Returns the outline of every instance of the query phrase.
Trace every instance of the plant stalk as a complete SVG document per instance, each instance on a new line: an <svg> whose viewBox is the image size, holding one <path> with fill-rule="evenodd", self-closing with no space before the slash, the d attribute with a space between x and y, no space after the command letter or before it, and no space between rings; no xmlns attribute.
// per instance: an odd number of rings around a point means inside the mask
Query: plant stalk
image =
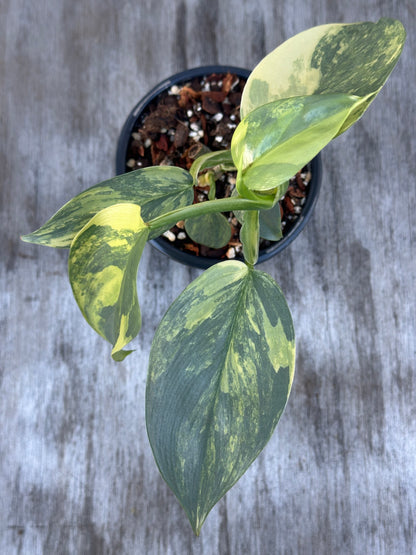
<svg viewBox="0 0 416 555"><path fill-rule="evenodd" d="M244 214L244 219L240 233L240 239L242 243L245 262L252 268L258 262L260 234L259 236L259 211L246 211Z"/></svg>
<svg viewBox="0 0 416 555"><path fill-rule="evenodd" d="M196 217L205 214L219 212L225 212L237 210L258 210L272 208L275 197L268 195L254 200L236 197L212 200L190 205L183 208L180 208L157 217L146 223L151 230L162 228L168 228L173 226L179 221Z"/></svg>

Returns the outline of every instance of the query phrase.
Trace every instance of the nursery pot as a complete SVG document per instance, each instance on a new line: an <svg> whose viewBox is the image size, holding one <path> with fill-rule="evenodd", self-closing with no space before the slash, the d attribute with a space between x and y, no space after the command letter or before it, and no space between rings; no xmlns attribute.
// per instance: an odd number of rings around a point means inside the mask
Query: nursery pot
<svg viewBox="0 0 416 555"><path fill-rule="evenodd" d="M120 134L117 147L116 160L116 171L117 175L125 174L128 169L127 165L129 145L134 131L138 126L151 103L162 93L169 90L175 85L180 86L190 82L193 78L207 76L213 74L224 74L231 73L246 80L250 74L250 70L229 66L220 66L216 65L195 68L178 73L160 83L151 90L145 97L141 99L129 114ZM318 197L322 175L322 165L320 153L308 164L312 176L308 186L308 192L300 214L282 239L276 242L271 242L265 247L260 249L258 263L264 262L282 251L296 238L303 229L310 218ZM190 266L205 269L225 259L198 256L181 250L162 236L150 241L153 247L177 261Z"/></svg>

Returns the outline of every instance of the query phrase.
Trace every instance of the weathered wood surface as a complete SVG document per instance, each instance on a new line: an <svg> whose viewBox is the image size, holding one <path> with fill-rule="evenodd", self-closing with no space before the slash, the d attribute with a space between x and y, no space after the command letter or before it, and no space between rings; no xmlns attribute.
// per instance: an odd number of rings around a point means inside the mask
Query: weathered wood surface
<svg viewBox="0 0 416 555"><path fill-rule="evenodd" d="M0 112L1 278L0 455L0 554L163 554L415 553L416 470L415 349L415 152L414 113L416 7L412 1L392 2L362 0L315 2L185 0L131 1L0 0ZM38 227L64 202L84 188L113 175L116 137L130 108L152 86L176 70L217 61L250 68L278 43L307 27L321 23L375 20L382 16L398 17L406 25L409 37L402 58L387 85L363 120L324 151L324 186L312 222L288 251L263 266L282 286L293 312L298 341L297 374L288 408L267 448L246 474L209 515L199 539L194 538L185 515L159 475L151 455L144 424L144 389L150 342L159 320L175 296L198 274L146 247L139 286L145 325L134 354L121 364L111 362L108 346L84 323L71 295L66 273L66 253L19 243L19 235Z"/></svg>

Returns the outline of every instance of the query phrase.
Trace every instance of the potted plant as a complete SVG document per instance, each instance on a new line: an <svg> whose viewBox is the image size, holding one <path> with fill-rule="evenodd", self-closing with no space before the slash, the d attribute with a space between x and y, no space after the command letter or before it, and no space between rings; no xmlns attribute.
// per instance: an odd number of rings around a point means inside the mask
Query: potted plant
<svg viewBox="0 0 416 555"><path fill-rule="evenodd" d="M23 237L24 241L69 249L69 276L76 301L89 324L112 345L112 357L119 362L132 351L124 348L139 332L141 320L136 288L137 270L144 245L179 221L200 217L210 227L217 214L229 210L238 212L242 221L241 236L245 261L224 261L208 269L184 290L166 313L155 334L151 349L146 394L146 422L150 443L161 474L180 501L197 535L212 506L231 488L266 445L286 405L294 376L295 338L290 312L280 288L269 275L256 269L259 240L259 210L272 209L284 192L289 178L328 143L358 120L380 90L398 59L406 36L401 22L383 18L376 23L332 24L311 28L285 42L260 62L248 79L241 102L241 122L235 130L230 150L208 153L196 159L189 172L179 167L150 167L122 175L88 189L67 203L41 229ZM232 166L237 169L236 196L192 204L193 186L204 171L209 185L213 168Z"/></svg>
<svg viewBox="0 0 416 555"><path fill-rule="evenodd" d="M204 66L178 73L158 84L137 103L128 116L119 137L117 148L116 171L118 175L140 168L152 165L176 165L189 170L194 159L205 152L229 149L233 132L240 121L239 110L243 90L250 71L245 69L227 66ZM322 172L321 154L319 154L291 179L285 195L271 210L259 211L260 227L259 263L263 262L285 249L299 234L309 220L319 194ZM242 247L239 237L240 223L232 212L215 216L216 224L213 230L201 225L198 218L179 223L162 235L149 241L155 248L177 261L192 266L205 269L222 260L235 258L243 261ZM225 172L220 170L201 173L194 191L194 203L218 197L231 196L235 184L235 172ZM212 186L207 186L207 178L211 178Z"/></svg>

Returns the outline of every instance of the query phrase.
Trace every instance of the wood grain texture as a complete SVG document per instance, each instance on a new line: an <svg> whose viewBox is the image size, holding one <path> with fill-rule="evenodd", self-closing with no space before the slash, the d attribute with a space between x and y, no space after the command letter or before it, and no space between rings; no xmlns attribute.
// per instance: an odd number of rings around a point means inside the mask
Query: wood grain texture
<svg viewBox="0 0 416 555"><path fill-rule="evenodd" d="M0 0L0 228L0 331L0 554L243 554L352 553L415 554L416 478L415 282L415 165L414 104L416 10L412 2L326 0L319 2L184 0L177 1L83 0L75 3L63 0ZM198 539L194 538L184 513L158 473L146 437L144 419L144 390L150 343L156 326L172 301L199 272L182 266L147 247L140 266L139 290L144 329L135 344L137 352L120 364L111 361L109 347L85 324L72 297L67 277L67 253L21 243L18 236L34 230L68 199L89 186L113 175L116 139L127 114L140 97L163 78L188 67L217 62L251 68L267 52L293 34L318 23L375 20L383 16L399 17L408 29L408 40L397 69L363 120L325 149L323 189L312 222L287 252L261 266L280 283L292 310L298 342L297 370L291 400L274 436L257 461L210 514Z"/></svg>

